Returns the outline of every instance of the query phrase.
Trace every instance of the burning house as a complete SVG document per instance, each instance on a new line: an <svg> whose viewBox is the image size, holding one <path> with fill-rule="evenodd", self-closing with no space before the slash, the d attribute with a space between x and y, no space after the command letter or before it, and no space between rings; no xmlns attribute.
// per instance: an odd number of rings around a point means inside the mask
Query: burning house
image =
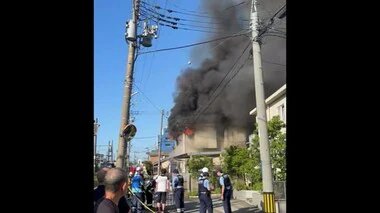
<svg viewBox="0 0 380 213"><path fill-rule="evenodd" d="M249 20L250 10L249 2L235 6L242 1L228 0L219 0L217 1L204 1L203 4L209 15L217 19L220 32L209 37L208 39L216 39L246 32L247 34L230 38L219 42L213 42L194 48L191 66L183 70L176 83L177 88L174 97L174 104L168 122L169 133L176 141L175 147L167 159L171 161L171 170L177 167L185 176L186 188L191 188L185 161L195 155L214 157L214 164L219 164L221 152L232 145L239 146L245 146L249 136L253 131L255 119L248 113L256 106L255 99L255 90L253 82L254 77L253 72L252 57L250 51L251 38L249 38L249 22L243 20ZM263 40L261 51L262 55L264 75L263 77L266 97L286 83L286 65L279 66L286 63L286 39L274 36L266 36ZM273 15L264 11L274 11L284 4L284 0L259 0L259 21L263 23ZM280 28L285 30L285 24L280 22L275 25ZM209 52L207 57L201 58L203 52ZM267 63L263 61L271 61L276 63Z"/></svg>

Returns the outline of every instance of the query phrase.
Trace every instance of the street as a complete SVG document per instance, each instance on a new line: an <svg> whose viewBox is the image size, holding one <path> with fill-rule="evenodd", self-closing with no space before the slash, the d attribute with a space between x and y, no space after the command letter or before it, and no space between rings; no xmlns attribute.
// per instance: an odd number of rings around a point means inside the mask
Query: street
<svg viewBox="0 0 380 213"><path fill-rule="evenodd" d="M262 213L262 211L255 207L243 201L239 200L231 200L231 206L232 212L237 213ZM193 200L186 200L185 203L185 213L192 213L199 212L200 204L199 205L199 200L195 199L191 199ZM220 213L224 213L222 201L219 199L213 199L213 206L214 212ZM167 207L168 213L175 213L176 211L175 206L171 205Z"/></svg>

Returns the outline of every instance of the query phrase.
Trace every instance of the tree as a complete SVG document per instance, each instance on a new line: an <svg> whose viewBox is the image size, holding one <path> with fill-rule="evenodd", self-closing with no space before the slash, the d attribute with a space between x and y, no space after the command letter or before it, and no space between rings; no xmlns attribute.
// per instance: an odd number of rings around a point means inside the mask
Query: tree
<svg viewBox="0 0 380 213"><path fill-rule="evenodd" d="M223 171L231 176L235 180L236 184L235 188L238 190L248 189L252 182L254 183L260 181L260 171L256 168L259 164L259 159L256 157L252 157L252 152L248 149L241 147L231 146L223 152L222 157L222 165Z"/></svg>
<svg viewBox="0 0 380 213"><path fill-rule="evenodd" d="M205 167L206 167L210 170L212 170L214 168L213 159L210 157L199 156L195 156L188 160L187 165L189 171L192 177L197 177L199 174L199 170L200 170Z"/></svg>
<svg viewBox="0 0 380 213"><path fill-rule="evenodd" d="M261 169L260 150L258 132L257 123L253 136L253 138L250 142L250 146L248 149L240 147L232 146L223 152L222 157L222 167L224 171L234 177L236 190L247 189L262 190L262 178ZM278 180L282 181L286 180L286 151L285 153L286 145L286 134L280 131L284 127L284 123L280 120L279 116L274 116L268 123L268 132L270 147L271 162L273 166L272 175L273 173L274 180Z"/></svg>
<svg viewBox="0 0 380 213"><path fill-rule="evenodd" d="M148 175L152 175L153 173L153 165L151 161L143 161L143 163L145 167L148 174Z"/></svg>
<svg viewBox="0 0 380 213"><path fill-rule="evenodd" d="M268 123L268 134L269 138L270 150L272 169L274 180L285 181L286 179L286 133L282 133L281 130L285 125L281 120L279 116L274 116ZM259 141L257 123L256 128L254 132L254 138L251 144L251 151L254 158L260 159Z"/></svg>
<svg viewBox="0 0 380 213"><path fill-rule="evenodd" d="M285 181L286 179L286 133L282 133L281 130L285 125L283 121L281 121L279 116L274 116L270 121L268 124L268 131L270 139L270 146L271 162L273 166L273 174L274 180Z"/></svg>
<svg viewBox="0 0 380 213"><path fill-rule="evenodd" d="M214 168L213 158L209 157L201 156L193 156L192 158L187 161L187 167L191 176L191 177L196 178L198 177L200 172L198 171L205 167L207 167L209 170L209 179L213 186L216 187L216 178L213 174L212 172Z"/></svg>

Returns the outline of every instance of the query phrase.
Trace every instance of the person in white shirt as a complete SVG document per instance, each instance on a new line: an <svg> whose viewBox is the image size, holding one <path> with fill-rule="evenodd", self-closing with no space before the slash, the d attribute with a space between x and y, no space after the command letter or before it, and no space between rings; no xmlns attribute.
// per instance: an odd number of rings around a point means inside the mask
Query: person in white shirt
<svg viewBox="0 0 380 213"><path fill-rule="evenodd" d="M154 198L156 203L157 211L159 213L160 213L162 209L162 212L165 212L166 200L168 190L169 192L170 183L167 176L166 175L166 169L161 169L161 174L155 178L156 185Z"/></svg>

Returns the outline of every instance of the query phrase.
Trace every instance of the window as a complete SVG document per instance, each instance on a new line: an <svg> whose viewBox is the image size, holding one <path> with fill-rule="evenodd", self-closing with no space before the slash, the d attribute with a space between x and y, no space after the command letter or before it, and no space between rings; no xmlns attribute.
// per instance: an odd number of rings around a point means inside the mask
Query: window
<svg viewBox="0 0 380 213"><path fill-rule="evenodd" d="M283 104L278 107L278 112L280 119L284 122L286 122L286 116L285 105Z"/></svg>

